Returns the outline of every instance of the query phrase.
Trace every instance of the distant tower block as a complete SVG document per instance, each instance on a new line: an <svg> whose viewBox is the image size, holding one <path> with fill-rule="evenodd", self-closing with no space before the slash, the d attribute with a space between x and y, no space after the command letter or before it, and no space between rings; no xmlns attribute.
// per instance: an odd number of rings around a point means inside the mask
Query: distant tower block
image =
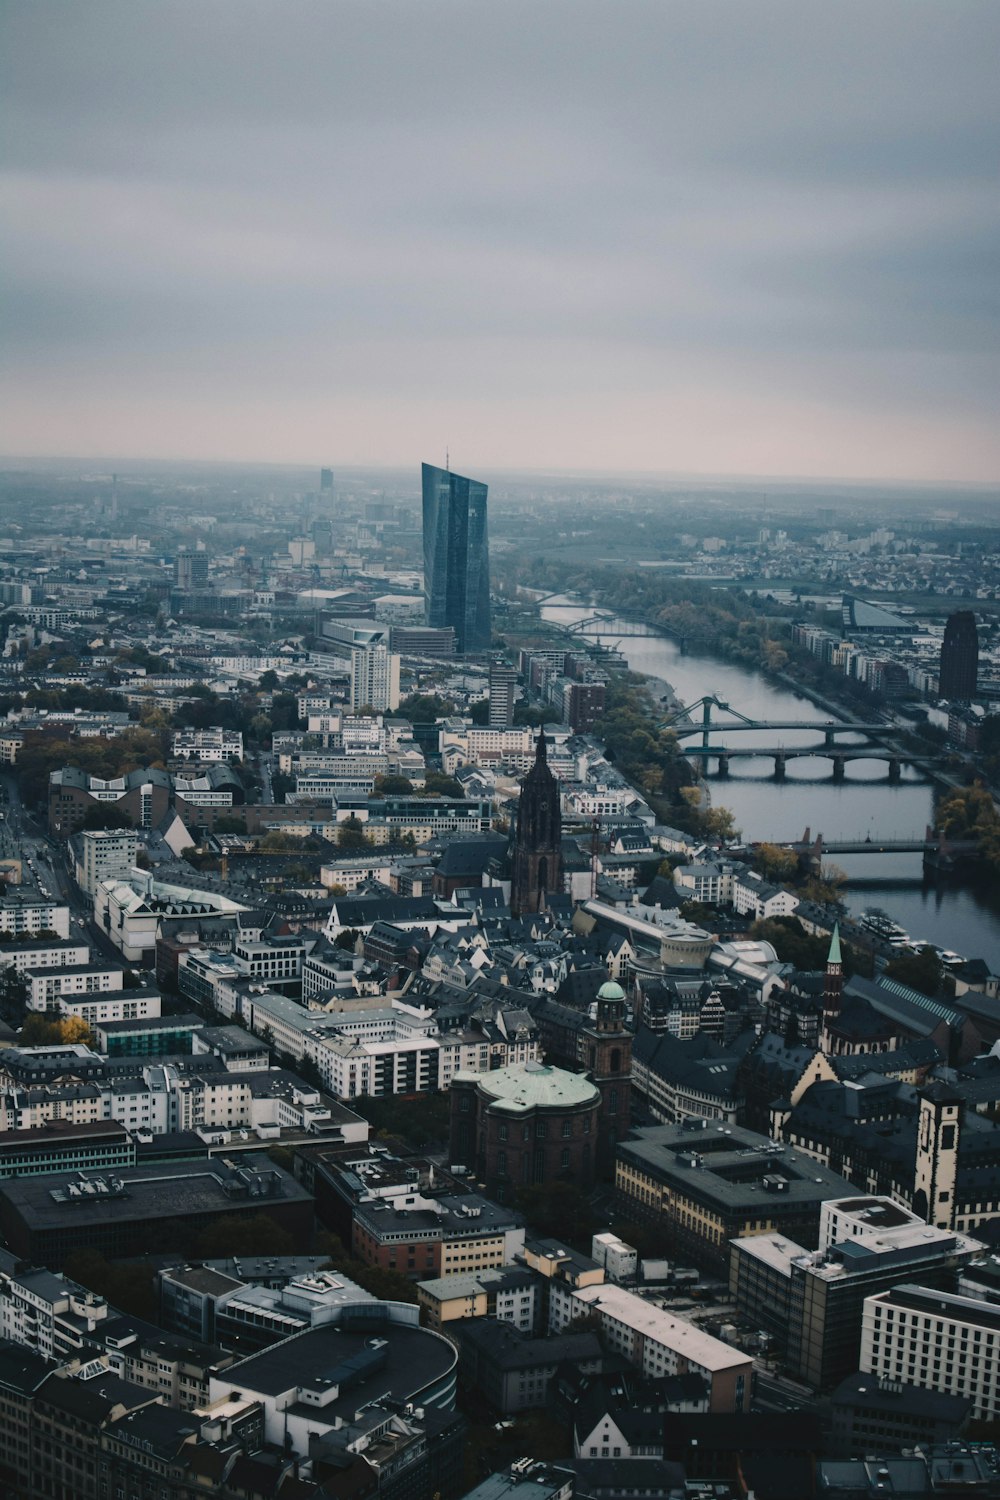
<svg viewBox="0 0 1000 1500"><path fill-rule="evenodd" d="M514 704L517 673L513 668L500 661L490 663L488 692L489 700L489 726L494 727L510 727L513 723Z"/></svg>
<svg viewBox="0 0 1000 1500"><path fill-rule="evenodd" d="M490 649L491 626L486 484L423 463L422 470L422 501L425 610L426 625L435 628L454 627L459 653L478 653Z"/></svg>
<svg viewBox="0 0 1000 1500"><path fill-rule="evenodd" d="M975 617L972 611L958 611L947 619L941 651L939 673L939 696L954 701L970 701L976 697L977 691L979 642Z"/></svg>
<svg viewBox="0 0 1000 1500"><path fill-rule="evenodd" d="M320 488L321 492L332 492L334 486L333 477L333 470L330 468L321 468L320 473Z"/></svg>

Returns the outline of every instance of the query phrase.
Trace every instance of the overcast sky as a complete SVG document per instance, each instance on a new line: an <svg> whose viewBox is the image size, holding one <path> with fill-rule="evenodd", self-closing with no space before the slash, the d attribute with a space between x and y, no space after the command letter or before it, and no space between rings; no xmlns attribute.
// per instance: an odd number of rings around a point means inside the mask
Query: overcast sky
<svg viewBox="0 0 1000 1500"><path fill-rule="evenodd" d="M121 0L4 0L0 10L4 239L2 450L9 454L102 455L374 464L444 460L461 469L550 468L996 481L1000 476L998 289L1000 285L1000 7L995 0L600 0Z"/></svg>

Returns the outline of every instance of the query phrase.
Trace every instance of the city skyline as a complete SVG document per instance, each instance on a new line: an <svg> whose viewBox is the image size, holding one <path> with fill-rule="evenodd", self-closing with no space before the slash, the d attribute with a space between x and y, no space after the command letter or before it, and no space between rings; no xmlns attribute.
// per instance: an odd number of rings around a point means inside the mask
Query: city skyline
<svg viewBox="0 0 1000 1500"><path fill-rule="evenodd" d="M994 483L1000 473L993 251L999 224L994 165L1000 118L993 75L1000 16L974 3L843 5L821 11L776 0L703 6L557 0L538 6L310 4L135 7L99 0L48 25L44 8L12 0L2 20L8 241L4 453L370 466L404 464L449 442L466 470L652 473Z"/></svg>

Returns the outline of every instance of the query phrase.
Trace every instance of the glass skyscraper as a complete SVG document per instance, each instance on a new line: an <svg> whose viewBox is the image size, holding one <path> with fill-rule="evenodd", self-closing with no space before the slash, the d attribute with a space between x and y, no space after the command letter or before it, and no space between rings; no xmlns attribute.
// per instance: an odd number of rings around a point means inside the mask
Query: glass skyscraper
<svg viewBox="0 0 1000 1500"><path fill-rule="evenodd" d="M491 633L487 518L487 485L425 463L422 467L425 621L431 627L454 627L458 652L481 652L490 649Z"/></svg>

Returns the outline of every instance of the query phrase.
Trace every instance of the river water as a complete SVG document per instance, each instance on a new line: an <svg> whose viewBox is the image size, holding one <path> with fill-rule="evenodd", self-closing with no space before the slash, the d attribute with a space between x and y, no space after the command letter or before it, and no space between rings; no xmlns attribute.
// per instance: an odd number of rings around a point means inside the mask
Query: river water
<svg viewBox="0 0 1000 1500"><path fill-rule="evenodd" d="M801 838L807 828L831 841L906 839L922 837L933 817L934 789L905 765L899 783L889 783L884 761L848 762L843 783L832 782L830 761L817 756L789 760L784 783L773 780L773 758L733 759L728 780L716 779L713 764L709 784L714 805L730 807L745 838L780 842ZM886 910L911 936L969 956L986 958L994 972L1000 971L1000 890L994 880L980 880L975 885L924 880L920 854L830 856L850 877L845 903L856 914L873 905ZM714 658L682 653L674 641L659 635L617 636L614 629L635 629L634 625L611 619L605 628L585 632L619 648L632 670L666 681L682 704L693 704L706 695L715 695L747 718L762 720L797 720L824 726L829 717L820 707L749 669ZM746 750L762 744L789 748L817 744L823 736L807 729L713 734L712 742ZM574 601L553 600L541 607L544 619L570 626L595 613Z"/></svg>

